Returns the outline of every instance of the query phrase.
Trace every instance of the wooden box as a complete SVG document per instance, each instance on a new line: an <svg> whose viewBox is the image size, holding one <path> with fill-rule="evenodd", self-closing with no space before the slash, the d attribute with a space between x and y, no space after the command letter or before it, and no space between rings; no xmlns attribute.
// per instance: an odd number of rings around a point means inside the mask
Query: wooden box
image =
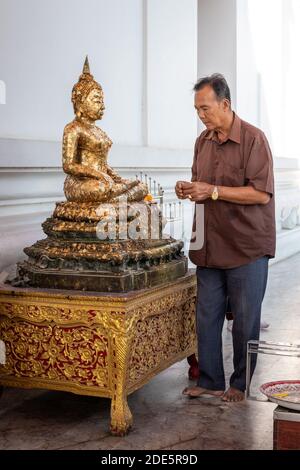
<svg viewBox="0 0 300 470"><path fill-rule="evenodd" d="M300 450L300 411L289 410L289 409L278 406L274 411L273 449L276 450Z"/></svg>

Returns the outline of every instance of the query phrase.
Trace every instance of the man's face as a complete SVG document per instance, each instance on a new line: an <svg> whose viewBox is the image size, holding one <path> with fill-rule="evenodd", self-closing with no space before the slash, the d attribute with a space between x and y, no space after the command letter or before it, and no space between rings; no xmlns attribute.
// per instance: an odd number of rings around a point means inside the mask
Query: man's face
<svg viewBox="0 0 300 470"><path fill-rule="evenodd" d="M199 91L195 92L194 101L194 105L198 115L201 120L208 130L213 130L218 129L222 125L226 111L229 109L229 104L227 100L222 100L218 101L214 91L210 85L206 85Z"/></svg>

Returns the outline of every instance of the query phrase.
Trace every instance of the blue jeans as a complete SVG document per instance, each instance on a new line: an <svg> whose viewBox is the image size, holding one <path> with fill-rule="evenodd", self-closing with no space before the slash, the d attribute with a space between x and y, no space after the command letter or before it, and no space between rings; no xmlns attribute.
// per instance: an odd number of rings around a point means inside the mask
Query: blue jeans
<svg viewBox="0 0 300 470"><path fill-rule="evenodd" d="M230 379L230 386L243 391L246 387L246 366L247 344L248 340L259 340L261 307L265 292L268 274L268 257L263 257L253 262L233 269L221 269L197 267L197 307L196 314L198 345L199 375L198 385L211 390L225 390L225 380L223 364L222 343L222 333L228 298L229 297L234 319L232 333L234 354L233 359L234 371ZM256 363L256 355L252 359L250 374L252 378Z"/></svg>

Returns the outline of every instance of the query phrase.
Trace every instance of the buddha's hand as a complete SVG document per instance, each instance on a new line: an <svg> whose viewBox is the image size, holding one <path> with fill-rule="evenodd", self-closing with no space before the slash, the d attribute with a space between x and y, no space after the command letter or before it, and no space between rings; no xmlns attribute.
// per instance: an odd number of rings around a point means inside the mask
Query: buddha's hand
<svg viewBox="0 0 300 470"><path fill-rule="evenodd" d="M105 186L105 190L107 191L111 191L113 184L113 180L107 174L103 173L100 174L102 175L98 178L99 180L99 186L102 191L103 189L103 185Z"/></svg>
<svg viewBox="0 0 300 470"><path fill-rule="evenodd" d="M126 185L128 189L130 189L138 185L141 182L138 180L132 180L126 179L122 179L122 183Z"/></svg>

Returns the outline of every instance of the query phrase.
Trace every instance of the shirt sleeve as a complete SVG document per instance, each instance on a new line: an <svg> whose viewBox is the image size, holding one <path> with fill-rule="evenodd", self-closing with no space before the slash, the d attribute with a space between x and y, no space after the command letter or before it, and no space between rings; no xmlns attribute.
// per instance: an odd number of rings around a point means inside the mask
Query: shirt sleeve
<svg viewBox="0 0 300 470"><path fill-rule="evenodd" d="M193 162L191 170L192 173L191 182L193 182L197 181L197 161L198 145L200 137L200 136L196 139L194 149L194 155Z"/></svg>
<svg viewBox="0 0 300 470"><path fill-rule="evenodd" d="M252 186L256 189L270 194L272 196L274 193L274 182L273 163L272 154L267 140L264 134L261 133L255 137L247 164L245 174L246 184Z"/></svg>

